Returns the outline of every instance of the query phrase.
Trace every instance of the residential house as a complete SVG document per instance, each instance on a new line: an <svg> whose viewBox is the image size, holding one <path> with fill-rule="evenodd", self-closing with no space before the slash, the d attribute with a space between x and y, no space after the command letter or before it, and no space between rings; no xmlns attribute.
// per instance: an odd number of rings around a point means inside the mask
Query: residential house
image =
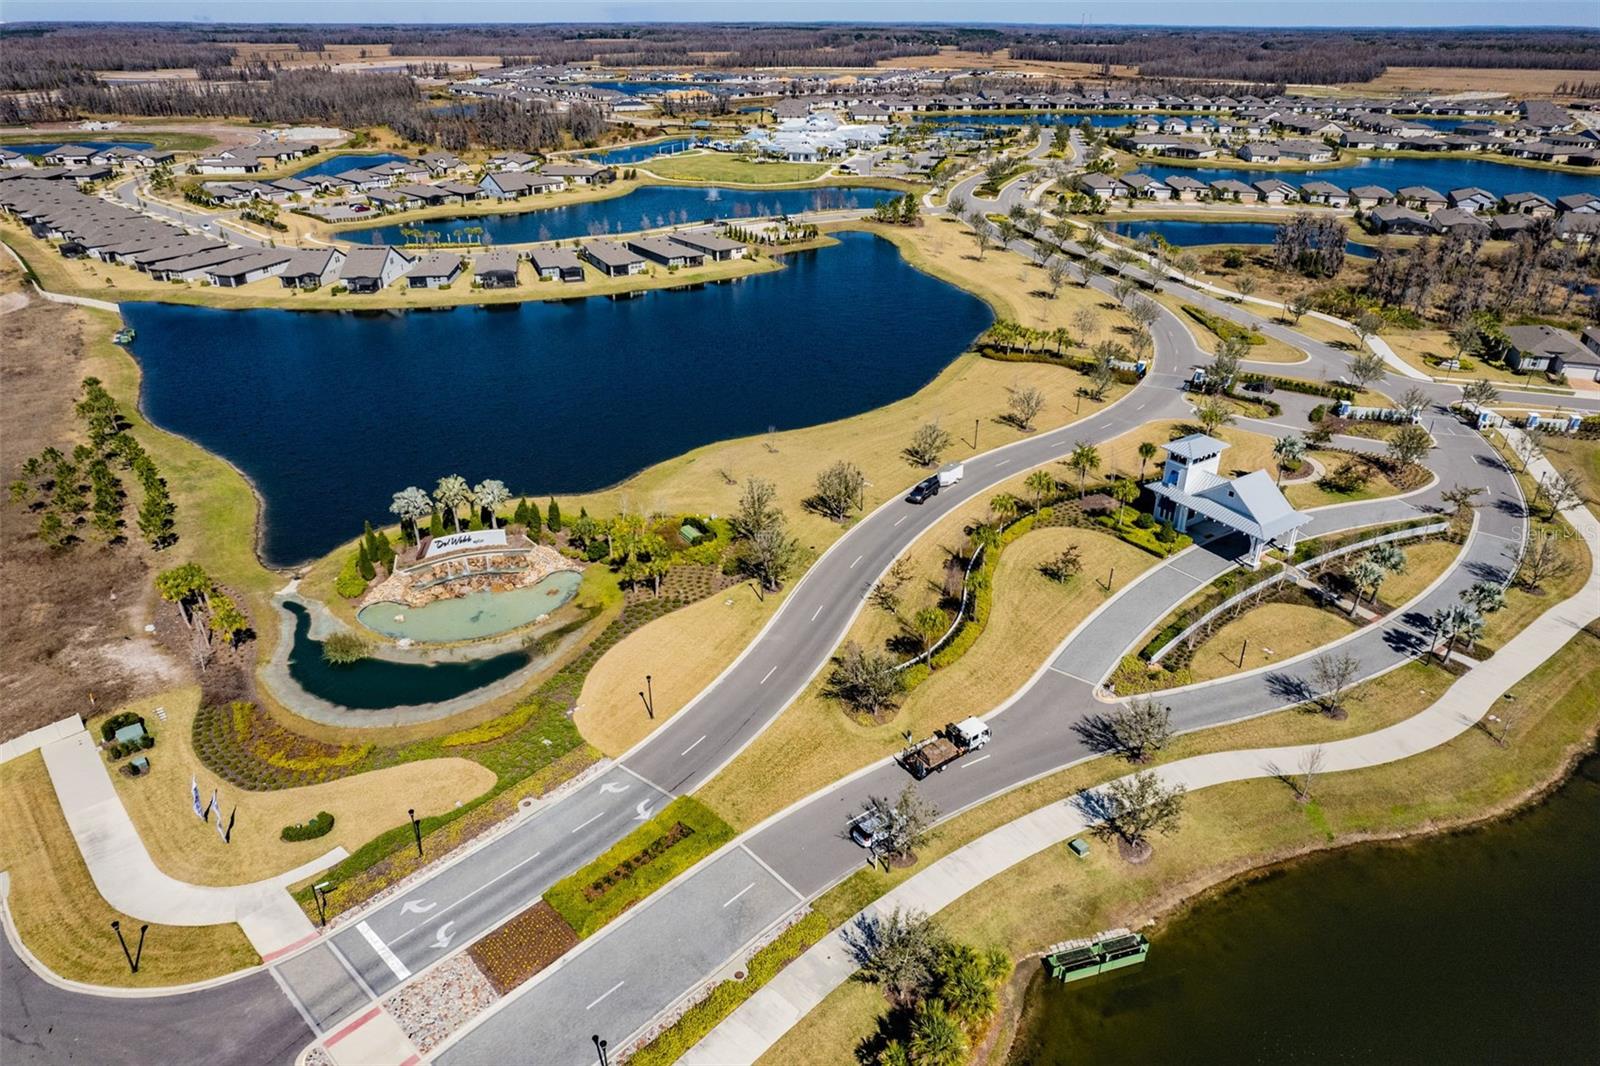
<svg viewBox="0 0 1600 1066"><path fill-rule="evenodd" d="M242 258L227 261L205 269L203 275L211 284L221 287L238 287L281 273L297 252L293 249L263 249L252 253Z"/></svg>
<svg viewBox="0 0 1600 1066"><path fill-rule="evenodd" d="M1490 229L1489 224L1473 212L1460 208L1449 207L1435 210L1431 214L1430 218L1434 226L1441 232L1460 232L1470 234L1477 234L1487 238Z"/></svg>
<svg viewBox="0 0 1600 1066"><path fill-rule="evenodd" d="M1175 175L1166 179L1165 183L1171 191L1173 198L1180 201L1191 202L1200 199L1206 195L1207 187L1205 183L1196 179L1180 175Z"/></svg>
<svg viewBox="0 0 1600 1066"><path fill-rule="evenodd" d="M577 255L568 248L534 248L529 256L536 274L539 278L546 280L558 280L569 283L582 282L585 276L582 264Z"/></svg>
<svg viewBox="0 0 1600 1066"><path fill-rule="evenodd" d="M1125 198L1130 195L1130 190L1124 183L1109 175L1097 173L1089 173L1081 176L1078 180L1079 187L1083 192L1100 200L1108 200L1120 197Z"/></svg>
<svg viewBox="0 0 1600 1066"><path fill-rule="evenodd" d="M1290 139L1280 142L1277 147L1281 159L1303 162L1320 162L1331 161L1335 155L1334 150L1320 141L1297 139Z"/></svg>
<svg viewBox="0 0 1600 1066"><path fill-rule="evenodd" d="M1300 186L1300 195L1304 202L1339 208L1349 207L1350 197L1346 191L1337 186L1325 181L1310 181Z"/></svg>
<svg viewBox="0 0 1600 1066"><path fill-rule="evenodd" d="M1244 161L1256 163L1267 163L1276 162L1280 155L1278 142L1264 141L1247 143L1237 150L1237 156Z"/></svg>
<svg viewBox="0 0 1600 1066"><path fill-rule="evenodd" d="M1565 373L1569 362L1582 366L1592 366L1594 353L1566 331L1546 325L1507 326L1504 330L1508 343L1507 362L1515 371L1543 371L1552 375Z"/></svg>
<svg viewBox="0 0 1600 1066"><path fill-rule="evenodd" d="M532 194L560 192L568 188L564 178L517 171L491 171L481 179L479 186L486 195L501 199L513 199Z"/></svg>
<svg viewBox="0 0 1600 1066"><path fill-rule="evenodd" d="M1409 186L1400 188L1397 192L1398 202L1424 212L1430 212L1447 207L1449 202L1445 196L1430 188L1422 186Z"/></svg>
<svg viewBox="0 0 1600 1066"><path fill-rule="evenodd" d="M1536 222L1533 216L1518 214L1495 214L1488 219L1493 239L1512 240L1519 234L1531 230Z"/></svg>
<svg viewBox="0 0 1600 1066"><path fill-rule="evenodd" d="M1555 203L1561 213L1600 213L1600 194L1584 192L1559 197Z"/></svg>
<svg viewBox="0 0 1600 1066"><path fill-rule="evenodd" d="M521 152L506 152L491 156L487 162L487 169L491 171L513 171L517 172L530 171L536 168L539 162L537 157Z"/></svg>
<svg viewBox="0 0 1600 1066"><path fill-rule="evenodd" d="M547 163L540 167L538 172L545 176L563 179L572 185L588 185L611 182L615 177L615 171L611 168L580 160L568 162Z"/></svg>
<svg viewBox="0 0 1600 1066"><path fill-rule="evenodd" d="M474 282L483 288L502 288L515 287L518 283L519 256L515 253L508 251L492 251L476 256L473 263Z"/></svg>
<svg viewBox="0 0 1600 1066"><path fill-rule="evenodd" d="M1395 194L1383 187L1372 185L1366 185L1351 188L1348 193L1355 207L1365 210L1395 202Z"/></svg>
<svg viewBox="0 0 1600 1066"><path fill-rule="evenodd" d="M374 293L386 288L406 272L412 262L411 257L391 246L375 246L367 248L359 248L349 251L340 272L341 283L352 293Z"/></svg>
<svg viewBox="0 0 1600 1066"><path fill-rule="evenodd" d="M582 257L607 276L627 276L642 273L646 268L647 262L641 255L613 241L595 240L584 246L581 251Z"/></svg>
<svg viewBox="0 0 1600 1066"><path fill-rule="evenodd" d="M631 239L627 242L627 247L638 254L670 268L698 267L704 264L707 254L669 237L642 237Z"/></svg>
<svg viewBox="0 0 1600 1066"><path fill-rule="evenodd" d="M1429 218L1410 208L1395 204L1385 204L1374 208L1369 212L1367 217L1378 232L1402 235L1432 235L1438 231Z"/></svg>
<svg viewBox="0 0 1600 1066"><path fill-rule="evenodd" d="M1555 213L1555 208L1551 201L1539 194L1530 192L1508 194L1504 199L1504 207L1507 212L1528 215L1532 217L1552 217Z"/></svg>
<svg viewBox="0 0 1600 1066"><path fill-rule="evenodd" d="M1210 187L1213 197L1218 200L1229 200L1241 203L1256 203L1259 197L1257 190L1251 186L1233 179L1221 179L1210 182Z"/></svg>
<svg viewBox="0 0 1600 1066"><path fill-rule="evenodd" d="M1121 181L1130 191L1131 197L1165 201L1173 197L1170 186L1148 174L1140 173L1133 173L1125 176Z"/></svg>
<svg viewBox="0 0 1600 1066"><path fill-rule="evenodd" d="M700 228L677 232L671 236L674 241L702 253L711 261L727 261L746 257L750 250L748 245L720 234L713 228Z"/></svg>
<svg viewBox="0 0 1600 1066"><path fill-rule="evenodd" d="M433 176L458 175L464 176L470 174L472 168L463 162L456 156L450 153L441 151L427 153L421 156L416 162L425 167Z"/></svg>
<svg viewBox="0 0 1600 1066"><path fill-rule="evenodd" d="M1475 213L1491 213L1498 204L1498 198L1487 191L1477 187L1465 187L1452 190L1446 195L1450 206Z"/></svg>
<svg viewBox="0 0 1600 1066"><path fill-rule="evenodd" d="M431 252L420 257L403 276L409 288L437 289L450 285L463 271L463 258L460 254L445 252Z"/></svg>
<svg viewBox="0 0 1600 1066"><path fill-rule="evenodd" d="M338 278L346 257L342 250L331 248L308 248L295 250L293 257L286 263L278 276L283 287L310 290L332 282Z"/></svg>
<svg viewBox="0 0 1600 1066"><path fill-rule="evenodd" d="M74 168L91 165L94 161L95 149L79 145L68 144L59 146L43 154L44 161L47 165Z"/></svg>
<svg viewBox="0 0 1600 1066"><path fill-rule="evenodd" d="M1251 183L1251 187L1256 191L1259 202L1271 205L1282 205L1297 197L1297 191L1295 187L1277 178L1268 178Z"/></svg>
<svg viewBox="0 0 1600 1066"><path fill-rule="evenodd" d="M1244 562L1253 568L1259 567L1266 547L1274 545L1292 553L1302 527L1312 520L1312 514L1295 511L1266 471L1257 470L1233 479L1219 474L1219 455L1229 444L1202 434L1192 434L1168 443L1161 478L1145 485L1156 498L1155 517L1169 521L1178 532L1188 532L1210 519L1226 531L1240 533L1249 539Z"/></svg>
<svg viewBox="0 0 1600 1066"><path fill-rule="evenodd" d="M33 169L35 165L32 159L11 149L0 147L0 168L25 169Z"/></svg>

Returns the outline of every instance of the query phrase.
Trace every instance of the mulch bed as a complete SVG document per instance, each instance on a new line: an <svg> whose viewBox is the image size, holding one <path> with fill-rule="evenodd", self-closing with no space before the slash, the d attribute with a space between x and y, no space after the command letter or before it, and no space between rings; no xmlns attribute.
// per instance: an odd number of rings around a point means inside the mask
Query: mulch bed
<svg viewBox="0 0 1600 1066"><path fill-rule="evenodd" d="M498 993L503 995L527 981L577 945L577 934L550 904L540 901L476 942L467 951Z"/></svg>

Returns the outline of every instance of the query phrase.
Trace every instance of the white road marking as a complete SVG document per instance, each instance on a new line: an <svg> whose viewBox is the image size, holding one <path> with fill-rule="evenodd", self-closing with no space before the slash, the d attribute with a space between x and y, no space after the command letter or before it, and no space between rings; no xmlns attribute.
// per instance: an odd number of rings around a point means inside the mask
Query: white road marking
<svg viewBox="0 0 1600 1066"><path fill-rule="evenodd" d="M535 852L456 900L446 905L435 914L431 915L429 919L394 938L394 943L398 943L437 919L447 912L459 906L539 857L543 851Z"/></svg>
<svg viewBox="0 0 1600 1066"><path fill-rule="evenodd" d="M965 760L960 764L963 768L972 766L992 757L992 755L987 754L970 760Z"/></svg>
<svg viewBox="0 0 1600 1066"><path fill-rule="evenodd" d="M893 523L893 527L897 527L906 520L909 515L904 515Z"/></svg>
<svg viewBox="0 0 1600 1066"><path fill-rule="evenodd" d="M412 974L390 948L366 922L362 920L357 926L358 931L384 963L391 969L397 980L404 981Z"/></svg>
<svg viewBox="0 0 1600 1066"><path fill-rule="evenodd" d="M766 673L758 684L764 684L766 680L768 680L776 670L776 666L774 666Z"/></svg>
<svg viewBox="0 0 1600 1066"><path fill-rule="evenodd" d="M570 831L570 834L575 834L604 815L604 811L595 815Z"/></svg>
<svg viewBox="0 0 1600 1066"><path fill-rule="evenodd" d="M629 786L626 784L615 782L606 782L599 787L599 792L603 794L608 793L620 793L626 790Z"/></svg>
<svg viewBox="0 0 1600 1066"><path fill-rule="evenodd" d="M685 756L706 739L706 735L703 735L681 753L681 756Z"/></svg>
<svg viewBox="0 0 1600 1066"><path fill-rule="evenodd" d="M819 605L816 611L811 618L811 621L815 621L820 614L825 605Z"/></svg>
<svg viewBox="0 0 1600 1066"><path fill-rule="evenodd" d="M1049 669L1052 671L1094 687L1096 683L1071 672L1052 665Z"/></svg>
<svg viewBox="0 0 1600 1066"><path fill-rule="evenodd" d="M755 887L755 882L751 882L737 893L722 904L724 909L736 901Z"/></svg>
<svg viewBox="0 0 1600 1066"><path fill-rule="evenodd" d="M858 555L855 560L851 563L849 568L853 569L865 556Z"/></svg>
<svg viewBox="0 0 1600 1066"><path fill-rule="evenodd" d="M616 984L587 1005L585 1009L590 1010L626 983L619 980Z"/></svg>
<svg viewBox="0 0 1600 1066"><path fill-rule="evenodd" d="M996 466L1003 466L1008 464L1011 460L1008 458L997 461Z"/></svg>

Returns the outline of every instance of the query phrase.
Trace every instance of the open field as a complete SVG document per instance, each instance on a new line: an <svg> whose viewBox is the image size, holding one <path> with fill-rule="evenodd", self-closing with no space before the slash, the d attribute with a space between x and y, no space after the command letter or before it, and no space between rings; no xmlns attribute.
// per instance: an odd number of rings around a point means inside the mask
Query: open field
<svg viewBox="0 0 1600 1066"><path fill-rule="evenodd" d="M987 626L967 653L950 666L935 672L908 694L892 720L882 723L854 719L842 705L824 696L827 668L764 733L697 794L736 827L747 827L854 770L903 748L906 729L920 738L949 721L985 713L1022 686L1066 635L1110 596L1096 578L1116 566L1119 586L1156 562L1153 556L1095 529L1057 528L1038 529L1019 538L1002 554L994 582L994 600ZM1083 572L1063 586L1044 577L1037 567L1072 544L1082 551Z"/></svg>
<svg viewBox="0 0 1600 1066"><path fill-rule="evenodd" d="M939 914L941 924L981 947L997 946L1022 959L1057 939L1111 926L1136 926L1170 913L1186 900L1251 869L1315 850L1371 839L1434 831L1507 811L1563 774L1574 756L1591 742L1600 717L1600 638L1586 630L1511 690L1526 714L1512 723L1509 745L1502 747L1474 730L1432 751L1392 765L1319 778L1314 803L1301 806L1279 781L1242 782L1204 790L1189 799L1181 831L1157 842L1151 862L1134 868L1118 860L1113 849L1098 845L1084 861L1062 848L1049 848L998 876ZM1336 739L1381 728L1426 707L1452 680L1432 665L1413 663L1361 687L1356 694L1366 705L1342 723L1292 710L1178 739L1161 757L1161 761L1213 750ZM901 872L861 871L818 902L834 923L957 846L1046 803L1063 799L1081 787L1126 772L1126 764L1101 758L1036 782L967 812L942 829L917 866ZM843 1058L873 1032L885 1005L880 988L848 981L801 1021L760 1062L773 1066L810 1063L820 1057Z"/></svg>
<svg viewBox="0 0 1600 1066"><path fill-rule="evenodd" d="M1306 604L1292 603L1265 603L1224 625L1194 649L1186 683L1211 680L1270 665L1317 648L1355 632L1358 626L1342 615ZM1240 666L1241 650L1245 662Z"/></svg>
<svg viewBox="0 0 1600 1066"><path fill-rule="evenodd" d="M229 845L223 846L212 827L195 818L184 801L192 779L199 781L204 796L219 783L192 748L192 730L200 690L186 686L119 709L140 712L158 743L149 753L151 772L134 779L113 771L114 784L158 867L173 877L196 884L233 885L264 879L294 868L340 845L353 852L384 831L407 824L406 807L414 807L422 818L442 813L485 792L496 782L493 772L463 757L423 760L318 785L264 792L245 792L221 783L220 802L238 817ZM290 843L280 840L280 829L312 818L323 810L335 816L333 831L313 840ZM153 712L158 705L166 709L167 721L159 721Z"/></svg>
<svg viewBox="0 0 1600 1066"><path fill-rule="evenodd" d="M42 756L34 751L0 766L0 821L7 829L0 837L0 867L10 874L9 907L25 946L54 972L69 979L120 987L154 987L199 981L255 965L260 961L237 924L195 927L150 926L138 975L131 975L108 923L117 918L136 946L140 921L112 909L97 892L57 802Z"/></svg>
<svg viewBox="0 0 1600 1066"><path fill-rule="evenodd" d="M1593 81L1593 70L1451 67L1398 67L1390 66L1378 78L1362 83L1354 83L1346 87L1363 92L1389 93L1404 91L1489 93L1509 93L1521 96L1552 94L1561 82Z"/></svg>
<svg viewBox="0 0 1600 1066"><path fill-rule="evenodd" d="M748 161L726 153L698 151L643 161L638 167L661 178L734 184L776 184L809 182L821 177L832 168L829 164Z"/></svg>
<svg viewBox="0 0 1600 1066"><path fill-rule="evenodd" d="M1548 458L1557 468L1569 477L1575 476L1582 486L1589 509L1600 517L1600 439L1581 439L1560 434L1548 434L1541 438L1541 444Z"/></svg>
<svg viewBox="0 0 1600 1066"><path fill-rule="evenodd" d="M1004 49L992 53L958 49L947 45L933 55L895 57L878 61L878 67L942 70L979 69L1040 72L1059 79L1080 80L1089 85L1101 81L1100 64L1035 60L1012 60ZM1112 79L1137 77L1137 70L1134 66L1116 65L1111 68Z"/></svg>

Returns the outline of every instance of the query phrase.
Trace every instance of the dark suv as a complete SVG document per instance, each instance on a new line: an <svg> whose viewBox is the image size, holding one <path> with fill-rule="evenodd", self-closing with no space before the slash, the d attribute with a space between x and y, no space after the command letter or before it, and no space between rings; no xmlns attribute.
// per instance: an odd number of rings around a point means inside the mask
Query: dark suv
<svg viewBox="0 0 1600 1066"><path fill-rule="evenodd" d="M915 504L922 504L940 492L940 481L936 474L920 482L910 491L907 497L908 501Z"/></svg>

